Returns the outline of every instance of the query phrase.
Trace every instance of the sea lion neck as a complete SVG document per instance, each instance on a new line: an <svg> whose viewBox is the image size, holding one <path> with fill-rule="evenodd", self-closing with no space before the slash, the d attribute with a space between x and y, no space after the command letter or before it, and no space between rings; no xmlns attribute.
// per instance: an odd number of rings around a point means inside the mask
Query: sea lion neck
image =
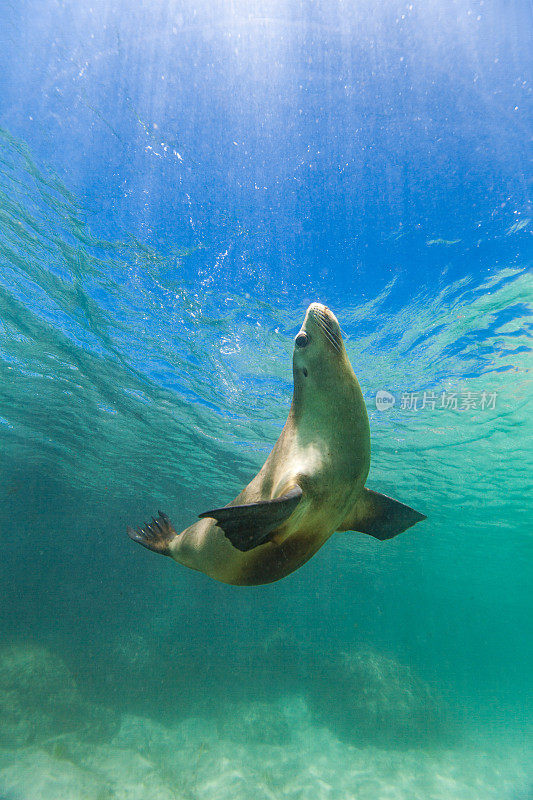
<svg viewBox="0 0 533 800"><path fill-rule="evenodd" d="M335 415L336 411L341 413L344 406L353 400L353 385L356 381L355 376L347 359L340 359L333 361L329 359L323 363L305 372L296 362L293 367L294 390L291 408L291 415L299 425L308 424L313 427L320 426L326 421L331 420Z"/></svg>

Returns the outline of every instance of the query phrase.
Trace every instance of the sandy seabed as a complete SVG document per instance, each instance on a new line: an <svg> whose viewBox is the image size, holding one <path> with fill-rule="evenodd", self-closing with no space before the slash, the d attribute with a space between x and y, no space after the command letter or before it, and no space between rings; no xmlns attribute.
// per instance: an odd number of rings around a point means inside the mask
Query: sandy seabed
<svg viewBox="0 0 533 800"><path fill-rule="evenodd" d="M36 746L0 749L0 800L280 800L285 797L291 800L529 800L533 799L532 763L526 747L512 747L510 743L480 747L463 742L457 749L441 748L383 749L373 746L359 747L339 741L329 729L316 724L302 699L293 697L277 702L278 717L286 720L288 734L282 743L260 741L281 735L279 731L260 730L260 717L242 704L220 721L196 717L165 725L150 719L127 714L122 716L117 730L107 742L85 742L82 733L64 733Z"/></svg>

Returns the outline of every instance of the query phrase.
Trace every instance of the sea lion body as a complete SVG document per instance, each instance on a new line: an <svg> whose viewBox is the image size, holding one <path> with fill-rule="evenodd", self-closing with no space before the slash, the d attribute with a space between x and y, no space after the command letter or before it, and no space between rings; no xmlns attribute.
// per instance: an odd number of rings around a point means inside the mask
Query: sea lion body
<svg viewBox="0 0 533 800"><path fill-rule="evenodd" d="M293 358L294 396L286 423L280 436L260 471L227 507L204 513L204 517L177 535L165 514L143 530L135 532L129 529L130 536L145 546L171 556L174 560L224 583L239 585L264 584L279 580L297 569L313 556L335 531L351 528L352 522L362 530L380 538L389 538L424 517L408 507L364 488L370 464L370 432L367 412L361 390L345 350L339 325L331 310L315 302L308 309L301 329L296 338ZM403 516L399 523L391 526L391 515L398 515ZM251 529L250 543L241 536ZM282 512L286 518L276 522Z"/></svg>

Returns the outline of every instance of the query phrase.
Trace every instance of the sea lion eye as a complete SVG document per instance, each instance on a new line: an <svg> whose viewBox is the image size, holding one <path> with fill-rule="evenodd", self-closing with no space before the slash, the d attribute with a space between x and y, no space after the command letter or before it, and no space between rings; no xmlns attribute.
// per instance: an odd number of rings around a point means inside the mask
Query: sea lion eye
<svg viewBox="0 0 533 800"><path fill-rule="evenodd" d="M300 348L303 348L307 346L309 340L307 334L305 333L302 333L298 334L295 340L295 345Z"/></svg>

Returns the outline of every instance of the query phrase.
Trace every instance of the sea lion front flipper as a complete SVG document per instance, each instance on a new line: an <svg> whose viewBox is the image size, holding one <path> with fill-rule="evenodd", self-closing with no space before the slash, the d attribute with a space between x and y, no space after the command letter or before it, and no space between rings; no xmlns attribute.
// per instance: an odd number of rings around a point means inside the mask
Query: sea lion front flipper
<svg viewBox="0 0 533 800"><path fill-rule="evenodd" d="M274 531L292 514L302 497L302 489L297 486L284 495L273 500L264 501L243 505L236 505L212 510L199 514L200 518L213 518L234 547L244 553L266 542Z"/></svg>
<svg viewBox="0 0 533 800"><path fill-rule="evenodd" d="M380 493L364 488L354 507L349 513L338 530L343 531L351 530L368 534L380 540L387 540L401 533L426 517L412 508Z"/></svg>

